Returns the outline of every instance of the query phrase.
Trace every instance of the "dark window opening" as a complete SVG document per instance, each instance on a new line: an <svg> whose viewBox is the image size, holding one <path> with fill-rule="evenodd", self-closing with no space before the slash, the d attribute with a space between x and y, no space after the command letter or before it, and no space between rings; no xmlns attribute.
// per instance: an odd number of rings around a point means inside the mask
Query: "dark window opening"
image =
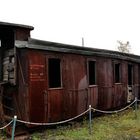
<svg viewBox="0 0 140 140"><path fill-rule="evenodd" d="M56 88L61 87L61 70L60 63L60 59L50 58L48 61L48 67L49 81L49 88Z"/></svg>
<svg viewBox="0 0 140 140"><path fill-rule="evenodd" d="M120 64L118 63L116 64L115 65L115 70L114 68L115 72L114 71L115 76L114 74L115 83L120 83L121 81L120 66Z"/></svg>
<svg viewBox="0 0 140 140"><path fill-rule="evenodd" d="M130 64L128 64L128 85L132 85L133 83L133 66Z"/></svg>
<svg viewBox="0 0 140 140"><path fill-rule="evenodd" d="M9 81L8 76L9 76L9 72L7 70L8 67L10 62L9 59L10 56L13 55L14 55L15 38L14 31L10 28L5 27L1 27L0 30L0 81L6 81L10 82L10 83L15 84L14 78L12 78L12 82L11 83L11 78L10 77L10 81ZM11 75L14 76L15 72L14 74Z"/></svg>
<svg viewBox="0 0 140 140"><path fill-rule="evenodd" d="M14 39L15 41L14 31L10 29L3 28L1 29L0 30L0 34L1 44L1 48L2 46L5 50L6 49L14 48Z"/></svg>
<svg viewBox="0 0 140 140"><path fill-rule="evenodd" d="M96 83L96 62L94 61L88 61L88 75L89 85L95 85Z"/></svg>

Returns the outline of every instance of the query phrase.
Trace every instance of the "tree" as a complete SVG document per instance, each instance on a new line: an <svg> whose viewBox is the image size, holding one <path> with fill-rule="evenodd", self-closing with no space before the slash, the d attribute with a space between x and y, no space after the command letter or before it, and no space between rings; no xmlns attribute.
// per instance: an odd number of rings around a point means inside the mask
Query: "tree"
<svg viewBox="0 0 140 140"><path fill-rule="evenodd" d="M125 43L121 41L116 41L119 43L118 50L121 52L126 53L130 53L130 49L131 49L129 41L128 41Z"/></svg>

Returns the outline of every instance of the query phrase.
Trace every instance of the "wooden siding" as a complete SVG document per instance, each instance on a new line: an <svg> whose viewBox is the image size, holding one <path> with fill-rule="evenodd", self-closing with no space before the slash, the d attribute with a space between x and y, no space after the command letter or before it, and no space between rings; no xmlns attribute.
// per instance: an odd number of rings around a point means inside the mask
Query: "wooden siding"
<svg viewBox="0 0 140 140"><path fill-rule="evenodd" d="M28 92L29 90L29 95L28 99L30 104L29 107L29 120L33 121L42 122L51 122L63 120L73 117L87 110L90 103L93 107L104 110L111 110L115 108L119 108L127 104L127 99L127 69L128 61L112 59L100 57L91 57L73 54L64 54L60 53L46 52L34 50L27 50L28 55L29 78L32 72L30 65L43 65L42 69L35 71L36 76L42 71L44 75L41 80L37 79L29 79L29 85ZM48 83L48 58L59 58L61 61L61 69L62 87L56 88L49 88ZM88 85L87 76L87 60L92 59L96 61L96 70L97 68L96 76L97 84L92 86ZM121 83L114 83L114 62L118 61L121 65ZM136 73L134 77L135 92L138 93L139 87L138 79ZM138 66L135 62L134 67L135 71L138 72ZM41 114L36 115L38 111Z"/></svg>

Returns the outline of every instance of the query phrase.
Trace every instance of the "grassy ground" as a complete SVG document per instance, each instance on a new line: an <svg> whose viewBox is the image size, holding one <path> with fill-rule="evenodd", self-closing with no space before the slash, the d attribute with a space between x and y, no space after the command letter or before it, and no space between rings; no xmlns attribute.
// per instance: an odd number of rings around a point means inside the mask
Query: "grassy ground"
<svg viewBox="0 0 140 140"><path fill-rule="evenodd" d="M89 125L87 120L85 120L80 123L74 123L71 125L64 126L60 126L55 129L51 129L45 130L42 132L34 133L30 136L30 140L140 140L140 109L138 109L137 114L137 118L136 118L134 110L131 108L128 110L118 114L108 115L97 117L93 118L92 123L92 130L90 135L89 132Z"/></svg>

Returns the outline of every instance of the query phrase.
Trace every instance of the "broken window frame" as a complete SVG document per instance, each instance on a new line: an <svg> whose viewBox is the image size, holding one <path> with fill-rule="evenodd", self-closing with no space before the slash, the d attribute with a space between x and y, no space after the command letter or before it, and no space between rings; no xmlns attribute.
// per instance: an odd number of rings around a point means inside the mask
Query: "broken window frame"
<svg viewBox="0 0 140 140"><path fill-rule="evenodd" d="M1 63L5 63L4 62L5 57L7 60L5 62L7 63L8 61L7 67L5 64L5 67L3 64L2 68L2 72L3 70L2 75L2 81L4 82L8 82L13 85L16 85L16 54L15 56L16 52L15 54L16 51L15 46L14 48L6 49L4 49L4 53L7 52L7 54L4 54L2 60L3 62ZM5 70L7 70L7 75L8 73L7 78L6 80L4 77L4 72L5 74L4 69L4 67L7 68ZM11 50L13 53L11 54ZM11 76L12 73L12 78ZM10 54L8 54L9 52Z"/></svg>

